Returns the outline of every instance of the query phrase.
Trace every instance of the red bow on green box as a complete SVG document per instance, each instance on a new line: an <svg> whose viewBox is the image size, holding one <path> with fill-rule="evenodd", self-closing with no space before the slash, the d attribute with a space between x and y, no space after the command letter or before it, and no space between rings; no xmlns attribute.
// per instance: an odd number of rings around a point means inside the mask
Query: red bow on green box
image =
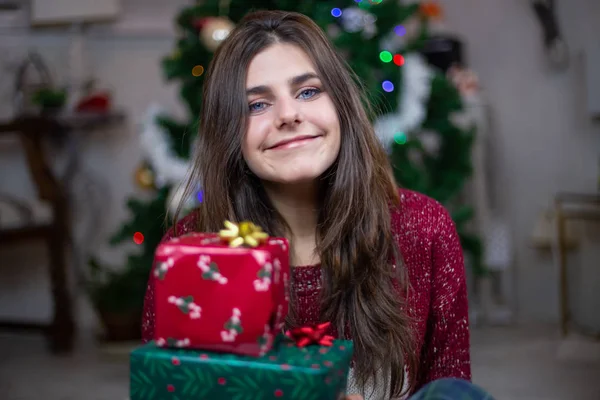
<svg viewBox="0 0 600 400"><path fill-rule="evenodd" d="M332 346L334 338L335 337L325 334L330 325L330 321L313 326L307 326L291 329L286 332L286 336L294 340L298 347L304 347L309 345Z"/></svg>

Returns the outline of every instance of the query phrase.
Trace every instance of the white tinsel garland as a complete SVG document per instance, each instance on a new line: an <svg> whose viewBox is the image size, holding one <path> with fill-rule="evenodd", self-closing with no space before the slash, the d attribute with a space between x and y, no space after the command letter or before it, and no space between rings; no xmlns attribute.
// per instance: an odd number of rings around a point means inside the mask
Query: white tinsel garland
<svg viewBox="0 0 600 400"><path fill-rule="evenodd" d="M376 18L374 15L364 10L357 7L350 7L343 10L341 17L341 22L345 31L353 33L360 32L362 31L362 35L367 39L371 38L377 33Z"/></svg>
<svg viewBox="0 0 600 400"><path fill-rule="evenodd" d="M178 157L173 151L167 137L161 127L157 124L156 119L163 111L158 105L154 104L147 109L144 117L140 136L142 149L145 160L150 164L155 176L155 183L156 187L162 187L170 185L178 185L185 179L188 172L189 162Z"/></svg>
<svg viewBox="0 0 600 400"><path fill-rule="evenodd" d="M416 53L406 55L403 67L403 73L402 86L399 90L399 95L398 102L399 106L397 111L382 116L375 120L374 127L376 132L383 145L389 149L394 139L395 135L401 132L406 135L420 127L424 121L426 114L426 105L429 99L431 92L431 84L433 76L433 72L421 55Z"/></svg>

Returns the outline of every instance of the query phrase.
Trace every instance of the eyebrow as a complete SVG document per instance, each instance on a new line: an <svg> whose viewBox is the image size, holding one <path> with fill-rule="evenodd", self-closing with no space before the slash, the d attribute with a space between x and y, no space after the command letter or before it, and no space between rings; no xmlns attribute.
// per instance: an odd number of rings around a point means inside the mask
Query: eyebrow
<svg viewBox="0 0 600 400"><path fill-rule="evenodd" d="M315 73L309 72L290 78L288 81L291 86L298 86L302 84L311 79L319 79L319 76ZM270 88L265 85L259 85L246 90L246 95L262 95L270 92Z"/></svg>

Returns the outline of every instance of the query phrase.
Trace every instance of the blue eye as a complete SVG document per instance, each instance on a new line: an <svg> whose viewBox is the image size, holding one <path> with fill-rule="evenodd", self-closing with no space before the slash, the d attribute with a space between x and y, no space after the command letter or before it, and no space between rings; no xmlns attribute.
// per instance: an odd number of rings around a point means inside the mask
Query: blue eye
<svg viewBox="0 0 600 400"><path fill-rule="evenodd" d="M249 108L250 112L258 112L263 110L266 106L267 105L263 102L257 102L249 105Z"/></svg>
<svg viewBox="0 0 600 400"><path fill-rule="evenodd" d="M310 88L302 91L299 96L300 97L303 99L309 99L320 93L320 90L315 88Z"/></svg>

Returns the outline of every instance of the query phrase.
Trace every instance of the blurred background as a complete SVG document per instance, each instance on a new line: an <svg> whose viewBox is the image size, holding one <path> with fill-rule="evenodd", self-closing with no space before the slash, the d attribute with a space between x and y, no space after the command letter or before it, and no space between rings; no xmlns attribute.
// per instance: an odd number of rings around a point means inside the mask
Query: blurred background
<svg viewBox="0 0 600 400"><path fill-rule="evenodd" d="M378 113L373 122L383 144L387 147L398 184L433 196L449 208L458 228L466 257L471 309L473 380L499 399L600 399L600 171L600 2L593 0L442 0L438 1L386 0L237 1L233 0L0 0L0 367L0 391L3 399L127 399L129 385L128 353L137 345L143 297L155 247L165 230L164 219L181 200L189 211L203 199L202 187L189 199L183 199L179 185L185 178L195 135L204 74L214 50L251 7L289 9L308 14L322 27L365 84Z"/></svg>

